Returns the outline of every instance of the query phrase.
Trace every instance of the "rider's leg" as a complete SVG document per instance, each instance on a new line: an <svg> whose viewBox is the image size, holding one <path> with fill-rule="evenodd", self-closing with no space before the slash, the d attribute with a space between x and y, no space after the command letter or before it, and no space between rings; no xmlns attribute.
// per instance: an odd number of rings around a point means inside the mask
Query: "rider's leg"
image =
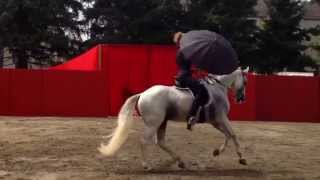
<svg viewBox="0 0 320 180"><path fill-rule="evenodd" d="M208 96L206 88L197 80L191 79L193 80L189 80L189 84L188 84L190 88L194 93L195 94L195 98L190 109L189 113L187 117L188 123L187 129L191 130L192 125L196 123L196 116L199 109L201 105L204 105L207 101Z"/></svg>
<svg viewBox="0 0 320 180"><path fill-rule="evenodd" d="M196 122L197 121L195 117L196 117L196 115L200 106L199 95L196 95L194 100L191 106L189 113L187 117L187 129L190 130L192 129L192 127Z"/></svg>
<svg viewBox="0 0 320 180"><path fill-rule="evenodd" d="M206 102L207 98L207 92L204 86L197 80L192 77L191 62L185 59L182 53L178 53L177 56L177 63L179 67L179 70L176 79L176 86L179 87L185 88L186 87L190 88L191 90L194 94L195 98L193 102L190 110L187 117L188 124L187 128L191 130L192 123L196 123L195 117L197 113L200 106Z"/></svg>

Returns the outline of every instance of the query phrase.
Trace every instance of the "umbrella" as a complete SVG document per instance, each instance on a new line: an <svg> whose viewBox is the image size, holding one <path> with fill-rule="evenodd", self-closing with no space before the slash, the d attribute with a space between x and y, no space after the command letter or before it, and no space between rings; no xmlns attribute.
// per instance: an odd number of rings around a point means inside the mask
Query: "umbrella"
<svg viewBox="0 0 320 180"><path fill-rule="evenodd" d="M185 59L188 60L198 68L208 71L210 73L219 75L224 74L228 74L232 72L237 69L238 65L239 65L237 55L229 42L223 37L217 33L206 30L193 30L195 31L190 31L184 34L181 38L179 45L179 51L183 54Z"/></svg>

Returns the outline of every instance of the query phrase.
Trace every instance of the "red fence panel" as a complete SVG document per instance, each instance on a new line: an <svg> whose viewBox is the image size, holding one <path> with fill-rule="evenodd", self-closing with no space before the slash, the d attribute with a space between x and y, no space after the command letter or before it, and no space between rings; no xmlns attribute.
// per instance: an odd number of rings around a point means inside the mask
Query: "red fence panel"
<svg viewBox="0 0 320 180"><path fill-rule="evenodd" d="M9 105L10 111L13 115L36 116L41 115L42 109L42 93L43 77L42 75L43 71L39 70L12 70L11 78L10 97L10 101Z"/></svg>
<svg viewBox="0 0 320 180"><path fill-rule="evenodd" d="M316 120L318 121L316 122L320 122L320 76L318 76L318 89L315 91L319 93L317 93L318 95L318 102L317 100L318 104L317 102L318 109L317 107L318 115L318 116Z"/></svg>
<svg viewBox="0 0 320 180"><path fill-rule="evenodd" d="M320 93L317 82L318 82L318 78L312 77L296 77L290 79L290 87L292 90L292 92L289 88L288 92L291 98L289 99L288 100L288 104L290 108L290 112L288 112L289 118L290 116L290 121L302 121L313 122L317 120L317 116L319 111L319 105L318 107L319 102L317 97L318 97Z"/></svg>
<svg viewBox="0 0 320 180"><path fill-rule="evenodd" d="M92 48L86 52L64 63L53 67L49 68L49 70L75 70L88 71L92 71L99 70L101 65L100 59L100 45L99 45Z"/></svg>
<svg viewBox="0 0 320 180"><path fill-rule="evenodd" d="M271 119L272 117L272 109L274 100L270 99L270 94L272 94L271 89L271 88L275 88L274 87L267 84L270 83L270 80L268 80L267 76L257 75L256 78L256 95L257 99L256 102L256 106L257 120L261 120L266 121ZM268 77L271 78L271 76Z"/></svg>
<svg viewBox="0 0 320 180"><path fill-rule="evenodd" d="M317 99L319 95L319 91L318 87L317 78L309 77L299 77L277 76L257 76L257 119L260 120L287 121L315 121L317 118L317 114L319 111L319 107Z"/></svg>
<svg viewBox="0 0 320 180"><path fill-rule="evenodd" d="M176 60L176 47L172 46L152 46L150 59L149 74L150 74L149 79L150 86L159 84L166 85L172 85L174 82L174 75L175 77L177 71Z"/></svg>
<svg viewBox="0 0 320 180"><path fill-rule="evenodd" d="M148 46L116 45L108 45L103 48L104 61L106 61L106 69L108 85L109 89L110 105L110 115L116 115L127 97L131 95L142 91L147 87L148 77L147 70L148 72L149 56L149 50Z"/></svg>
<svg viewBox="0 0 320 180"><path fill-rule="evenodd" d="M0 69L0 114L3 115L9 115L10 113L9 108L10 96L9 91L10 93L10 75L11 71L10 70Z"/></svg>
<svg viewBox="0 0 320 180"><path fill-rule="evenodd" d="M105 78L102 72L61 71L47 71L44 75L44 103L43 103L45 115L70 116L108 116L108 98L106 94L106 89Z"/></svg>
<svg viewBox="0 0 320 180"><path fill-rule="evenodd" d="M148 78L149 66L150 54L150 50L149 46L141 46L140 45L139 50L132 49L130 48L129 53L134 55L132 58L130 55L130 62L129 67L130 65L128 90L130 94L134 94L139 93L143 91L148 87L148 83L149 79ZM132 51L135 53L131 53L130 51Z"/></svg>
<svg viewBox="0 0 320 180"><path fill-rule="evenodd" d="M247 120L245 121L252 120L256 120L256 77L255 79L256 76L252 74L248 74L248 80L246 90L246 101L240 104L235 103L235 99L234 95L231 95L229 99L230 99L230 113L229 115L231 120Z"/></svg>

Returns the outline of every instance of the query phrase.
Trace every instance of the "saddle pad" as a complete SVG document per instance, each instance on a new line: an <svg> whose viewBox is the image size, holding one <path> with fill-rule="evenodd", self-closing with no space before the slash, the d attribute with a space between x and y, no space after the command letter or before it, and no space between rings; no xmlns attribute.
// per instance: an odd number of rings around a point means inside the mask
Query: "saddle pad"
<svg viewBox="0 0 320 180"><path fill-rule="evenodd" d="M184 88L175 86L176 89L183 91L192 91L188 88Z"/></svg>

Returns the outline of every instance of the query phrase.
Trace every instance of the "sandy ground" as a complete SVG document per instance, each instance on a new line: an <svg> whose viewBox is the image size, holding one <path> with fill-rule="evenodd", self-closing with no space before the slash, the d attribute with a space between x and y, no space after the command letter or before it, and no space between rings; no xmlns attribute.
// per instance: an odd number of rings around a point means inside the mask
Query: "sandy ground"
<svg viewBox="0 0 320 180"><path fill-rule="evenodd" d="M154 168L151 172L144 171L141 166L140 159L139 136L142 129L142 122L137 120L128 140L115 157L103 159L97 151L100 142L106 142L105 136L109 134L116 124L115 118L69 118L47 117L28 118L24 117L0 117L0 179L17 180L107 180L149 179L154 180L161 180L165 179L174 180L210 179L225 180L251 180L255 179L264 180L305 180L320 180L320 124L260 122L232 122L235 131L239 137L244 155L248 162L247 166L240 165L231 143L225 153L217 157L212 156L213 149L220 146L223 141L223 135L208 125L202 124L197 126L193 132L186 131L184 123L169 123L167 141L182 157L186 165L186 169L179 169L176 164L168 165L169 156L160 150L157 146L153 146L149 157Z"/></svg>

